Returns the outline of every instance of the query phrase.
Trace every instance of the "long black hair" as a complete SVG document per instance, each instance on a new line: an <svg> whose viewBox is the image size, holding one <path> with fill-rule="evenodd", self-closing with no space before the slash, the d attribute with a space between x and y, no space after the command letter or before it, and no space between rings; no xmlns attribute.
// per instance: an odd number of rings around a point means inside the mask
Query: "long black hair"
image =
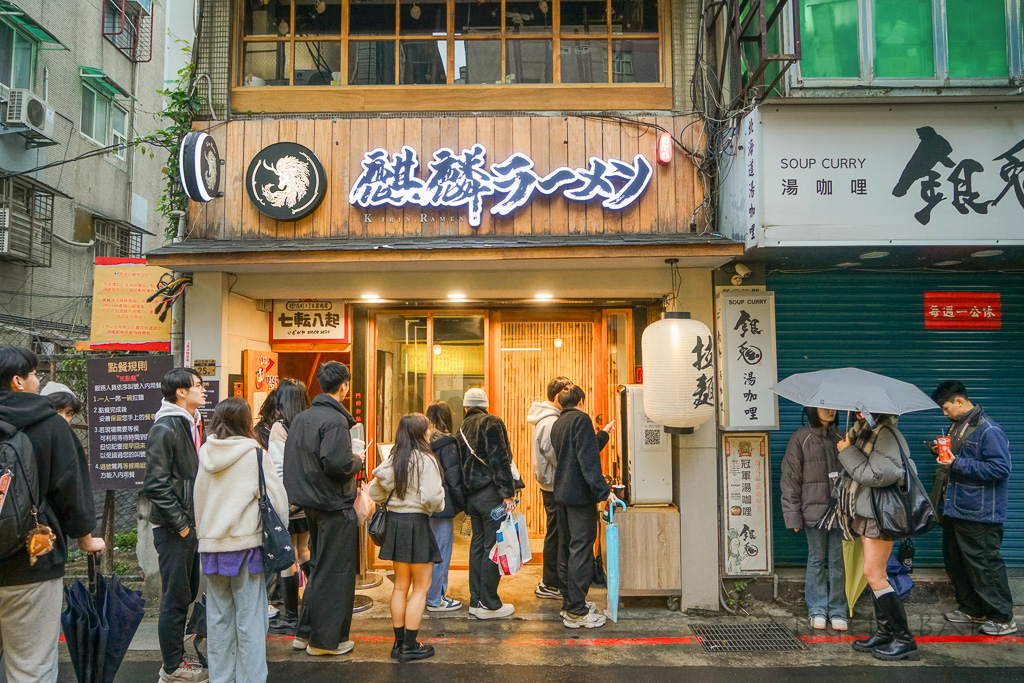
<svg viewBox="0 0 1024 683"><path fill-rule="evenodd" d="M218 403L213 413L210 430L218 439L225 439L232 436L240 436L255 438L252 428L252 415L250 407L244 399L237 397L230 397Z"/></svg>
<svg viewBox="0 0 1024 683"><path fill-rule="evenodd" d="M445 401L437 400L430 404L426 410L426 416L433 427L439 432L445 434L449 434L452 432L453 416L451 409Z"/></svg>
<svg viewBox="0 0 1024 683"><path fill-rule="evenodd" d="M291 379L282 379L276 390L278 416L284 423L285 427L290 428L292 422L297 415L310 407L310 403L306 387L302 381Z"/></svg>
<svg viewBox="0 0 1024 683"><path fill-rule="evenodd" d="M818 408L813 406L805 406L803 409L803 414L805 422L809 423L811 427L820 428L824 426L817 413ZM830 424L829 428L836 428L840 411L836 411L836 416Z"/></svg>
<svg viewBox="0 0 1024 683"><path fill-rule="evenodd" d="M392 465L395 476L395 486L394 493L400 498L405 498L410 483L413 458L413 451L419 451L434 457L426 437L430 422L423 413L412 413L402 417L396 430L395 443L392 453Z"/></svg>

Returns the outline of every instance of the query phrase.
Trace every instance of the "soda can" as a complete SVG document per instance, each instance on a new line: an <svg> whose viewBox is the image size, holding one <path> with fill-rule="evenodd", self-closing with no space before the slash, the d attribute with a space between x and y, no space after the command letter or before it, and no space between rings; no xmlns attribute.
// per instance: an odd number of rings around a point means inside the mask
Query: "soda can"
<svg viewBox="0 0 1024 683"><path fill-rule="evenodd" d="M938 437L936 440L939 452L937 461L942 464L947 464L953 461L953 455L951 451L951 437Z"/></svg>

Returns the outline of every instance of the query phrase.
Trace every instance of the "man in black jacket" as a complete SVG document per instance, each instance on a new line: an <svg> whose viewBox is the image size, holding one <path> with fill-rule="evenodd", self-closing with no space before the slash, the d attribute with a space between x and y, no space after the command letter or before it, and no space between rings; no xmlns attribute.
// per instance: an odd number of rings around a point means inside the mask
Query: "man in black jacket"
<svg viewBox="0 0 1024 683"><path fill-rule="evenodd" d="M54 411L48 399L38 394L40 383L36 370L39 361L31 350L4 345L0 352L0 420L23 432L30 442L38 477L38 489L33 493L39 503L39 522L50 527L56 537L52 551L37 556L32 565L27 550L23 549L0 561L0 652L4 657L8 682L56 680L60 610L62 605L64 566L67 556L66 537L77 538L79 548L88 553L104 551L104 540L92 537L95 515L87 463L67 422Z"/></svg>
<svg viewBox="0 0 1024 683"><path fill-rule="evenodd" d="M355 477L363 467L362 448L357 446L358 454L354 454L350 430L356 421L341 403L349 391L351 375L346 365L333 361L321 365L315 375L322 391L312 402L312 406L293 419L284 451L284 482L290 503L304 509L308 521L312 554L310 561L311 571L300 608L298 628L293 642L294 649L305 649L309 655L341 655L352 651L354 644L349 638L359 560L358 521L353 507L357 491Z"/></svg>
<svg viewBox="0 0 1024 683"><path fill-rule="evenodd" d="M516 508L515 489L511 468L512 456L507 430L501 419L488 413L489 402L485 392L478 388L470 388L464 395L465 416L459 435L463 475L463 486L466 496L466 512L470 517L472 528L469 575L470 593L469 614L479 619L493 619L511 616L516 611L512 604L502 602L498 594L500 576L499 567L486 556L496 541L497 530L502 522L492 519L491 512L504 503L506 513Z"/></svg>
<svg viewBox="0 0 1024 683"><path fill-rule="evenodd" d="M598 516L596 504L605 499L611 506L616 499L602 473L600 452L610 439L607 430L596 433L591 418L577 407L585 398L584 390L575 385L569 385L555 398L562 410L551 429L551 440L557 459L554 481L554 495L558 510L559 538L559 570L563 593L563 624L570 628L595 628L604 625L606 617L585 600L593 577L593 547L596 539Z"/></svg>
<svg viewBox="0 0 1024 683"><path fill-rule="evenodd" d="M193 487L198 468L198 450L202 443L202 424L199 410L206 402L203 380L192 368L175 368L165 375L161 383L163 399L147 438L146 449L147 465L142 491L152 505L150 520L153 525L154 546L157 550L162 589L158 626L158 635L163 663L160 673L161 683L180 682L195 683L208 680L208 671L184 664L184 632L189 608L199 593L200 567L193 501Z"/></svg>

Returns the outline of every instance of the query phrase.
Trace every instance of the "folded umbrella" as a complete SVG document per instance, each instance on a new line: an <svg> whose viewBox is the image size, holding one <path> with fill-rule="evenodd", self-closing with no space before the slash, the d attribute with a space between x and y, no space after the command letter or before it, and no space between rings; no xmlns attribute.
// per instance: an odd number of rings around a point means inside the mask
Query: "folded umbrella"
<svg viewBox="0 0 1024 683"><path fill-rule="evenodd" d="M619 538L617 525L614 521L614 511L615 505L621 505L624 511L627 507L622 500L616 500L614 504L607 507L607 516L605 546L605 559L607 564L606 577L606 582L608 606L606 612L607 616L611 618L613 622L617 623L619 595Z"/></svg>
<svg viewBox="0 0 1024 683"><path fill-rule="evenodd" d="M900 414L938 408L934 401L913 384L856 368L850 367L794 374L772 386L770 390L785 398L805 406L827 408L843 411Z"/></svg>

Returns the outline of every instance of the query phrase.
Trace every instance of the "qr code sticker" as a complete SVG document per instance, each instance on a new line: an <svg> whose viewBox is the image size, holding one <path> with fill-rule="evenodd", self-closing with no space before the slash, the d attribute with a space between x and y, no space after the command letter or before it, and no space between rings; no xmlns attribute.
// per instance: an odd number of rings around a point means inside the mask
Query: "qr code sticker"
<svg viewBox="0 0 1024 683"><path fill-rule="evenodd" d="M661 429L644 429L644 441L646 446L660 446L662 442Z"/></svg>

